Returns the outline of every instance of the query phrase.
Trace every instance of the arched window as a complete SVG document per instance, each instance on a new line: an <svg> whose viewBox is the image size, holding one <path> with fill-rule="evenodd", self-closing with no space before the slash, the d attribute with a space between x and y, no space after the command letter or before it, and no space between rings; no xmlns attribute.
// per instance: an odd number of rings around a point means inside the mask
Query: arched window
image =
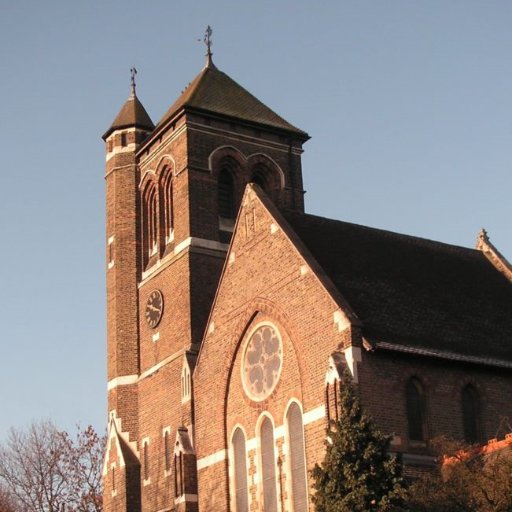
<svg viewBox="0 0 512 512"><path fill-rule="evenodd" d="M181 380L181 392L182 402L185 402L191 399L191 381L190 370L187 364L184 364L182 371Z"/></svg>
<svg viewBox="0 0 512 512"><path fill-rule="evenodd" d="M164 228L165 243L173 242L174 236L173 230L174 228L174 215L173 192L173 175L171 169L167 169L167 171L162 185L162 189L164 214L163 218Z"/></svg>
<svg viewBox="0 0 512 512"><path fill-rule="evenodd" d="M218 180L218 205L219 217L226 219L235 219L235 207L234 184L233 177L230 171L225 167L220 170Z"/></svg>
<svg viewBox="0 0 512 512"><path fill-rule="evenodd" d="M480 441L480 431L479 427L480 409L480 402L478 394L475 388L471 385L466 385L462 391L462 412L464 432L464 438L467 443L476 443Z"/></svg>
<svg viewBox="0 0 512 512"><path fill-rule="evenodd" d="M251 180L250 181L258 185L272 200L276 200L278 197L278 193L281 188L281 183L279 171L274 166L259 162L250 169Z"/></svg>
<svg viewBox="0 0 512 512"><path fill-rule="evenodd" d="M408 433L410 441L425 441L426 437L426 427L425 404L423 388L419 380L415 378L411 378L407 383L406 392L406 403L408 426Z"/></svg>
<svg viewBox="0 0 512 512"><path fill-rule="evenodd" d="M261 425L260 433L261 447L262 487L263 485L263 507L266 512L277 512L277 500L276 477L276 463L274 447L274 435L272 421L266 416Z"/></svg>
<svg viewBox="0 0 512 512"><path fill-rule="evenodd" d="M293 512L307 512L308 506L308 492L306 476L306 467L302 413L297 403L292 403L287 412L287 421L289 441L290 470L291 474L291 486L292 494L291 498L293 505Z"/></svg>
<svg viewBox="0 0 512 512"><path fill-rule="evenodd" d="M157 204L157 196L155 184L151 184L146 187L143 196L143 230L144 260L146 264L152 256L157 253L158 247L157 237L158 237Z"/></svg>
<svg viewBox="0 0 512 512"><path fill-rule="evenodd" d="M234 483L236 506L236 512L249 512L248 501L247 472L246 439L243 431L239 428L237 428L234 433L232 439L233 454L234 460Z"/></svg>
<svg viewBox="0 0 512 512"><path fill-rule="evenodd" d="M259 186L264 192L268 193L268 185L267 180L264 173L264 170L260 168L261 169L256 169L251 179L251 181Z"/></svg>

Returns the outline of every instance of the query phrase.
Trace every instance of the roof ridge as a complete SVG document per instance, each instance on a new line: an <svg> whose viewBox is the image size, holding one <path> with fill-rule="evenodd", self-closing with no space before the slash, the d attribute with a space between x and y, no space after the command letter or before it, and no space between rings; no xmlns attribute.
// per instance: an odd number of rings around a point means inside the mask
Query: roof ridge
<svg viewBox="0 0 512 512"><path fill-rule="evenodd" d="M478 254L480 251L474 248L453 244L415 235L393 231L389 229L381 228L338 219L334 219L313 214L307 213L291 212L287 212L285 216L303 216L324 221L329 223L338 224L356 227L360 229L386 235L398 239L407 239L411 241L416 241L429 244L435 246L440 246L449 249L465 250L472 254Z"/></svg>

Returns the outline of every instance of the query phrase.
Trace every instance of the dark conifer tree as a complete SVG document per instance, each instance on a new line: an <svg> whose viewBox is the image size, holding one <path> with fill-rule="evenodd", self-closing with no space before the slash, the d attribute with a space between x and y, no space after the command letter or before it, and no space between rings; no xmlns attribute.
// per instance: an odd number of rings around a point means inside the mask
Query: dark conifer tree
<svg viewBox="0 0 512 512"><path fill-rule="evenodd" d="M346 370L340 383L339 419L330 423L327 433L326 454L323 463L314 468L312 474L315 481L314 487L316 491L313 497L317 512L358 512L398 510L405 500L406 492L405 483L401 475L401 465L395 457L389 454L390 438L379 432L372 421L362 410L354 389L350 372Z"/></svg>

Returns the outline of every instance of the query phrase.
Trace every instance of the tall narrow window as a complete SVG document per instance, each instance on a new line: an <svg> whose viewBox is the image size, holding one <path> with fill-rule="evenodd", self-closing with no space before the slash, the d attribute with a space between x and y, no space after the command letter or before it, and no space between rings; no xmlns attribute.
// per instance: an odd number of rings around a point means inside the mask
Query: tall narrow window
<svg viewBox="0 0 512 512"><path fill-rule="evenodd" d="M480 411L480 402L478 394L475 388L470 385L466 385L462 391L462 410L464 433L464 438L467 443L476 443L480 441L479 423Z"/></svg>
<svg viewBox="0 0 512 512"><path fill-rule="evenodd" d="M166 472L170 471L171 467L171 447L169 431L167 429L164 434L164 441L165 463L165 470Z"/></svg>
<svg viewBox="0 0 512 512"><path fill-rule="evenodd" d="M408 433L410 441L425 441L426 436L425 415L425 406L423 389L420 382L416 378L412 378L407 382L406 393L406 403L408 426Z"/></svg>
<svg viewBox="0 0 512 512"><path fill-rule="evenodd" d="M143 470L144 480L149 480L149 462L148 445L148 441L144 441L143 444Z"/></svg>
<svg viewBox="0 0 512 512"><path fill-rule="evenodd" d="M291 498L293 505L293 512L307 512L308 506L307 500L308 492L306 474L306 468L304 438L302 415L300 408L297 403L292 403L289 408L287 414L287 418L289 441L290 471L291 471L291 486L292 494Z"/></svg>
<svg viewBox="0 0 512 512"><path fill-rule="evenodd" d="M174 462L174 469L175 491L175 496L178 497L182 496L185 492L184 468L183 459L183 453L181 452L178 454L175 453Z"/></svg>
<svg viewBox="0 0 512 512"><path fill-rule="evenodd" d="M219 217L227 219L234 219L235 215L234 192L234 187L233 178L229 170L224 168L219 172L218 185L218 203Z"/></svg>
<svg viewBox="0 0 512 512"><path fill-rule="evenodd" d="M153 185L149 185L144 192L143 197L143 222L144 254L145 262L147 263L151 257L157 252L158 221L157 220L157 200L156 187Z"/></svg>
<svg viewBox="0 0 512 512"><path fill-rule="evenodd" d="M276 477L276 461L274 447L274 435L272 422L266 416L261 425L260 435L261 437L261 459L262 475L263 497L264 508L265 512L277 512L277 500Z"/></svg>
<svg viewBox="0 0 512 512"><path fill-rule="evenodd" d="M174 229L174 215L173 192L173 179L172 170L168 169L165 179L163 183L163 193L164 215L164 219L165 241L167 243L171 242L174 238L173 227Z"/></svg>
<svg viewBox="0 0 512 512"><path fill-rule="evenodd" d="M114 462L111 466L111 479L112 483L111 490L111 495L114 496L117 494L116 481L116 473L115 468L116 470L116 465Z"/></svg>
<svg viewBox="0 0 512 512"><path fill-rule="evenodd" d="M182 369L181 382L181 393L182 403L183 403L191 399L191 382L190 371L189 367L185 364Z"/></svg>
<svg viewBox="0 0 512 512"><path fill-rule="evenodd" d="M236 506L236 512L249 512L248 501L247 472L247 467L246 444L244 432L239 427L234 432L232 440L234 463L234 482Z"/></svg>

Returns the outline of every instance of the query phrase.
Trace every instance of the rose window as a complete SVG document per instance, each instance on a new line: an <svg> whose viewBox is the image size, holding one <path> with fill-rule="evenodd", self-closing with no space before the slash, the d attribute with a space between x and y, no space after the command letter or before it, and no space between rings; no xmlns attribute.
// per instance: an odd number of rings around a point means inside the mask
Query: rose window
<svg viewBox="0 0 512 512"><path fill-rule="evenodd" d="M278 382L280 375L282 363L282 343L279 333L276 328L267 324L260 326L253 332L245 349L242 366L242 379L245 391L254 401L260 401L266 398L271 394Z"/></svg>

